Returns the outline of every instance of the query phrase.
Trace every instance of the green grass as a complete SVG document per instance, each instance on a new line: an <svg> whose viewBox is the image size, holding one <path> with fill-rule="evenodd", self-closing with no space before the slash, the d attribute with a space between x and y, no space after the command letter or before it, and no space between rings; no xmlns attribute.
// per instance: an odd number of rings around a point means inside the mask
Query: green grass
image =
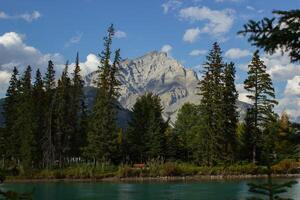
<svg viewBox="0 0 300 200"><path fill-rule="evenodd" d="M266 174L266 166L258 166L251 163L242 163L230 165L215 166L211 167L205 166L199 166L191 163L177 162L164 162L159 159L153 159L146 163L145 168L135 168L127 164L122 164L118 166L112 165L108 163L99 163L96 167L92 164L77 164L60 169L46 169L40 170L36 169L23 171L22 167L17 176L8 176L7 179L100 179L110 177L117 177L121 178L130 177L155 177L178 176L190 176L201 175L205 176L218 175L226 176L235 175L257 175ZM285 160L273 166L272 169L274 174L300 174L300 162L293 160Z"/></svg>

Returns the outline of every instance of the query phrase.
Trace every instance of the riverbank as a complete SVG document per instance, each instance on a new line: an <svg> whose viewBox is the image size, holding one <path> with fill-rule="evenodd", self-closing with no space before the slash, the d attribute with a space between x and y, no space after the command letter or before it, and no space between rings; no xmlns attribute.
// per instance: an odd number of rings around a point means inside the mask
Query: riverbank
<svg viewBox="0 0 300 200"><path fill-rule="evenodd" d="M150 162L142 167L136 167L129 165L122 165L116 166L105 163L100 164L96 166L89 164L78 164L63 168L43 169L35 169L25 170L21 168L14 174L6 174L6 182L54 182L65 181L74 182L109 181L113 182L132 181L184 181L217 180L240 179L246 179L265 178L267 173L267 167L256 165L251 163L216 166L209 167L207 166L199 166L191 163L169 162ZM275 178L276 177L285 178L300 177L300 162L293 160L286 160L271 167Z"/></svg>
<svg viewBox="0 0 300 200"><path fill-rule="evenodd" d="M209 181L213 180L217 181L228 180L241 180L262 179L266 179L268 175L254 175L248 174L250 175L214 175L210 176L206 175L184 176L180 176L158 177L126 177L122 178L118 177L110 177L97 179L93 178L81 179L72 179L68 178L60 179L15 179L11 177L4 182L9 183L47 183L72 182L76 183L76 182L80 183L99 182L110 182L114 183L115 182L119 183L124 182L144 183L151 182L192 182ZM272 176L275 178L285 179L294 178L300 178L300 174L273 174Z"/></svg>

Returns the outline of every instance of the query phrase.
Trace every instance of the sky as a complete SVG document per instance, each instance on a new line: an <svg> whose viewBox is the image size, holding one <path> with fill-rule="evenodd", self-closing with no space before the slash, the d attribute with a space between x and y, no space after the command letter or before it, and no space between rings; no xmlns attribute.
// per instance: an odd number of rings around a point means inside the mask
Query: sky
<svg viewBox="0 0 300 200"><path fill-rule="evenodd" d="M194 69L199 75L206 55L214 42L219 42L223 52L225 62L234 61L237 71L236 85L240 94L239 99L247 102L246 93L242 86L247 74L247 65L251 61L251 57L256 48L250 45L245 37L236 34L249 19L258 20L264 17L272 17L272 10L287 10L300 8L300 1L294 0L149 0L54 0L0 0L0 97L4 97L12 69L15 65L22 72L27 65L31 65L34 71L39 67L44 73L49 59L53 60L56 66L57 75L61 72L64 64L68 59L72 64L78 51L79 53L84 76L97 69L98 63L97 55L102 49L103 43L102 39L109 25L113 23L116 29L115 39L113 43L113 48L120 48L122 58L133 58L141 56L150 51L165 51L170 56L180 61L185 67ZM295 120L300 115L300 63L290 63L289 57L278 52L272 55L268 55L260 51L262 57L273 80L279 105L275 108L278 113L285 111Z"/></svg>

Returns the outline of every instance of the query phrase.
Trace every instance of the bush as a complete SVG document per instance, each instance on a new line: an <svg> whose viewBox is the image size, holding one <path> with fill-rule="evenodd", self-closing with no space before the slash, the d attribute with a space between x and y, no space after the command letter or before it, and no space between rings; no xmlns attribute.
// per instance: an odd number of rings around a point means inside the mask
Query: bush
<svg viewBox="0 0 300 200"><path fill-rule="evenodd" d="M272 166L272 171L273 173L282 174L286 174L290 173L293 174L300 173L300 163L295 160L291 159L286 159L279 162L279 163Z"/></svg>

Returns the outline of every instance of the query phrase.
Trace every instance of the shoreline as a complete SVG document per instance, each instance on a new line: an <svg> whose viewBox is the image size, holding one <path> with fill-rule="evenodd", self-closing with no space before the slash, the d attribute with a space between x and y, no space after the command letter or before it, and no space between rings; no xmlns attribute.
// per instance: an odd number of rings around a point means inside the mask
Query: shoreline
<svg viewBox="0 0 300 200"><path fill-rule="evenodd" d="M11 179L5 180L4 184L5 183L57 183L61 182L70 183L99 183L103 182L103 183L107 182L116 183L127 183L125 182L134 183L147 183L174 182L193 182L208 181L239 180L263 179L267 179L267 175L253 175L249 174L247 175L206 175L184 176L178 176L156 177L117 177L95 178L71 179L73 178L53 179L27 179L29 178ZM300 178L300 174L273 174L272 177L275 178Z"/></svg>

